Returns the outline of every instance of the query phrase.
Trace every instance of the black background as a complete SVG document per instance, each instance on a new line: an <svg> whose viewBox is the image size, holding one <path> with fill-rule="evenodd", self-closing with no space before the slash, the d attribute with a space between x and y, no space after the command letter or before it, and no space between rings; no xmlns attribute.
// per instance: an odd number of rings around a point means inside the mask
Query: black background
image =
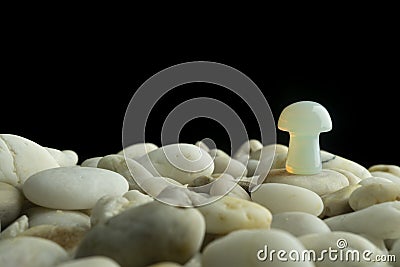
<svg viewBox="0 0 400 267"><path fill-rule="evenodd" d="M121 149L122 124L126 108L136 89L149 77L167 67L184 62L201 60L219 62L238 69L254 81L263 92L277 121L281 110L291 103L302 100L316 101L325 106L330 113L333 123L332 131L320 135L321 148L355 161L367 167L379 163L399 165L399 92L398 56L396 44L380 36L376 38L347 35L339 37L313 40L301 36L279 43L264 43L256 46L257 41L253 40L246 46L235 46L208 41L198 46L195 42L182 42L178 45L168 46L166 41L147 47L141 44L141 37L128 43L121 39L104 37L100 38L71 33L67 36L48 32L41 35L36 32L32 35L27 31L17 38L6 41L9 48L3 51L3 83L1 91L0 111L1 117L0 132L21 135L44 146L74 150L79 154L81 163L86 158L114 153ZM159 145L161 124L175 105L191 97L206 96L217 98L232 106L246 123L250 138L257 138L259 134L249 110L225 89L205 84L192 84L175 88L169 95L161 99L150 116L147 140ZM219 147L226 150L229 145L227 135L223 128L212 122L198 119L185 126L180 137L181 142L192 142L207 137L213 138ZM277 130L278 143L288 144L288 134Z"/></svg>

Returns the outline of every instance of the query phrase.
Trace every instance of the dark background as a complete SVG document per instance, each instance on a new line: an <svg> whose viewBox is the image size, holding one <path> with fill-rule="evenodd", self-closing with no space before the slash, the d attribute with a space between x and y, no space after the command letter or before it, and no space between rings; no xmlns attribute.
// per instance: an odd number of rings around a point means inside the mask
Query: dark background
<svg viewBox="0 0 400 267"><path fill-rule="evenodd" d="M87 158L118 152L121 148L122 124L126 108L136 89L149 77L167 67L184 62L202 60L223 63L240 70L256 83L263 92L277 121L281 110L291 103L302 100L316 101L325 106L330 113L333 123L332 131L320 135L321 148L355 161L367 167L380 163L399 165L399 99L398 49L395 44L383 38L376 42L346 36L340 39L327 39L308 42L300 38L270 46L232 47L214 43L203 46L195 46L186 43L171 48L161 44L153 48L137 47L132 43L120 45L118 39L113 39L111 46L101 38L93 41L91 37L78 36L67 38L62 35L41 36L36 33L31 37L8 41L9 48L3 51L3 83L1 91L0 111L1 117L0 132L20 135L48 147L76 150L80 157L80 162ZM158 102L150 116L146 139L160 145L160 131L162 122L175 105L191 97L202 96L214 97L232 106L246 123L251 138L259 138L259 133L254 125L254 118L246 106L225 89L217 86L197 83L176 88ZM224 129L214 122L200 119L191 122L183 128L180 138L181 142L192 142L210 136L225 150L229 147L228 137ZM277 130L278 143L288 144L288 134Z"/></svg>

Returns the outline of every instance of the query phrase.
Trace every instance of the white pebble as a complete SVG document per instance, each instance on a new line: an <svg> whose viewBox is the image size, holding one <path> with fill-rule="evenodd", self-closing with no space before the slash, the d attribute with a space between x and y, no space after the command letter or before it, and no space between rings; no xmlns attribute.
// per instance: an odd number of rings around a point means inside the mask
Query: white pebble
<svg viewBox="0 0 400 267"><path fill-rule="evenodd" d="M73 166L69 167L62 167L50 169L37 173L29 178L23 186L23 191L26 197L32 202L40 206L55 209L66 209L70 210L85 209L89 209L93 207L98 199L105 195L114 195L119 196L128 191L128 183L124 177L117 173L108 170L86 167Z"/></svg>
<svg viewBox="0 0 400 267"><path fill-rule="evenodd" d="M171 144L154 150L140 158L137 162L142 165L155 176L169 177L183 184L190 184L196 177L213 174L214 166L213 161L210 155L205 151L195 145L187 144Z"/></svg>
<svg viewBox="0 0 400 267"><path fill-rule="evenodd" d="M297 211L309 213L318 216L322 211L324 206L321 198L315 193L307 189L300 187L291 185L275 183L269 183L267 184L261 184L256 190L251 193L251 197L253 201L262 205L269 209L273 214L292 211Z"/></svg>
<svg viewBox="0 0 400 267"><path fill-rule="evenodd" d="M247 267L270 266L274 267L283 266L312 267L315 265L308 261L293 261L286 254L287 261L279 261L276 254L271 259L269 256L272 250L278 251L282 250L288 252L294 250L300 253L305 250L304 246L294 237L288 233L284 231L273 229L269 230L261 229L253 229L251 230L239 230L231 233L212 242L206 246L203 252L202 263L202 267L220 267L224 266L235 267Z"/></svg>
<svg viewBox="0 0 400 267"><path fill-rule="evenodd" d="M97 168L98 162L104 157L92 157L94 158L89 158L82 162L80 166L83 167L90 167Z"/></svg>
<svg viewBox="0 0 400 267"><path fill-rule="evenodd" d="M136 160L150 152L157 149L159 147L152 143L138 143L129 146L117 153L120 155L122 155L128 158L134 159Z"/></svg>
<svg viewBox="0 0 400 267"><path fill-rule="evenodd" d="M400 201L394 201L374 205L364 209L350 213L329 218L324 220L331 229L333 231L346 231L358 234L366 234L383 239L393 239L400 238Z"/></svg>
<svg viewBox="0 0 400 267"><path fill-rule="evenodd" d="M196 208L201 212L205 219L206 223L206 232L213 234L226 234L233 231L241 229L249 229L260 228L269 229L272 220L272 216L269 210L259 204L249 201L228 196L225 196L221 198L215 198L217 200L207 205Z"/></svg>
<svg viewBox="0 0 400 267"><path fill-rule="evenodd" d="M26 215L22 215L21 217L16 220L11 224L3 231L0 234L0 240L3 239L12 238L17 236L21 233L28 229L29 225L29 220L27 216Z"/></svg>
<svg viewBox="0 0 400 267"><path fill-rule="evenodd" d="M62 262L68 259L68 256L65 250L57 244L51 241L42 238L32 237L16 237L18 238L8 239L0 241L0 266L9 267L13 266L46 267L53 267L57 264Z"/></svg>
<svg viewBox="0 0 400 267"><path fill-rule="evenodd" d="M84 213L77 211L57 210L40 207L35 207L25 211L29 219L29 224L31 228L38 225L53 225L60 226L77 227L81 227L85 229L90 229L90 220L89 216Z"/></svg>
<svg viewBox="0 0 400 267"><path fill-rule="evenodd" d="M326 233L331 231L324 221L315 216L308 213L300 212L285 212L283 213L274 214L272 221L271 228L284 230L288 232L297 237L308 234L317 233Z"/></svg>
<svg viewBox="0 0 400 267"><path fill-rule="evenodd" d="M238 161L229 157L221 157L217 156L214 160L214 169L213 173L215 174L216 173L220 174L225 173L230 175L234 177L234 178L238 178L247 175L247 169L245 165Z"/></svg>

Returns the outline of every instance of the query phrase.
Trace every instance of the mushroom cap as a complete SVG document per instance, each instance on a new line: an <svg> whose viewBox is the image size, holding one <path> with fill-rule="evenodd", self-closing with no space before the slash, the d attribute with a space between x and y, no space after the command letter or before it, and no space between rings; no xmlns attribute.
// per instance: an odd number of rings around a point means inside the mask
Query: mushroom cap
<svg viewBox="0 0 400 267"><path fill-rule="evenodd" d="M330 131L332 128L332 122L330 116L328 112L323 106L316 102L310 101L301 101L292 104L286 107L282 112L279 118L278 123L278 128L284 131L293 132L297 134L313 134Z"/></svg>

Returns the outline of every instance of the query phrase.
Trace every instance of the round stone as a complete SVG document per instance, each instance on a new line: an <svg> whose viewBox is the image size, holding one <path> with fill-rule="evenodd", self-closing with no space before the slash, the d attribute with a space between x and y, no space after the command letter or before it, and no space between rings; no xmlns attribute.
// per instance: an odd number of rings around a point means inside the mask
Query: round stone
<svg viewBox="0 0 400 267"><path fill-rule="evenodd" d="M92 208L98 200L105 195L113 195L120 196L128 191L128 183L124 177L117 173L103 169L87 167L72 166L70 167L62 167L50 169L32 175L26 182L23 187L23 192L30 201L40 206L55 209L65 209L69 210L88 209Z"/></svg>
<svg viewBox="0 0 400 267"><path fill-rule="evenodd" d="M41 267L52 267L59 263L68 259L68 256L65 250L57 244L51 241L42 238L32 237L18 237L16 238L8 239L0 241L0 266L18 266Z"/></svg>
<svg viewBox="0 0 400 267"><path fill-rule="evenodd" d="M92 228L80 245L76 254L77 258L99 255L105 256L113 259L123 267L134 267L145 266L164 261L171 261L183 264L199 251L205 232L205 224L203 216L196 209L190 208L177 208L154 201L149 203L127 210L112 218L105 224L99 224Z"/></svg>
<svg viewBox="0 0 400 267"><path fill-rule="evenodd" d="M270 210L272 214L275 214L284 212L297 211L309 213L318 216L322 211L324 206L321 198L315 193L305 188L300 187L291 185L275 183L270 183L266 184L261 184L256 190L251 193L251 197L253 201L262 205Z"/></svg>

